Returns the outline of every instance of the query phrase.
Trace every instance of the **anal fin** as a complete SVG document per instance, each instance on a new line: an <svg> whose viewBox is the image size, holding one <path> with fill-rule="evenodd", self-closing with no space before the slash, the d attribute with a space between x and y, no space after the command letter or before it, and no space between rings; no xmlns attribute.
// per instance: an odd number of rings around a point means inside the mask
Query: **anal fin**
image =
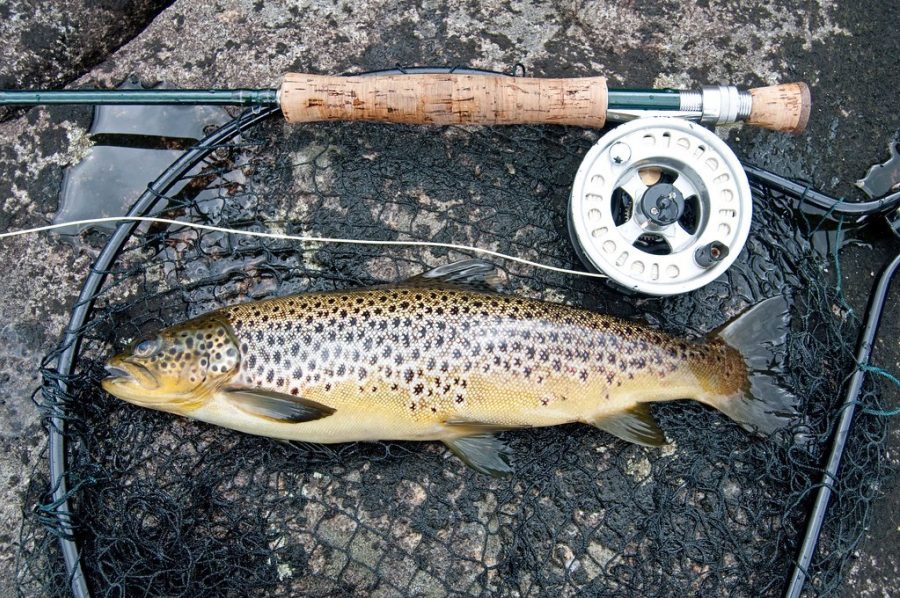
<svg viewBox="0 0 900 598"><path fill-rule="evenodd" d="M495 436L488 434L479 434L443 441L445 445L468 466L481 473L497 477L506 477L512 474L513 470L510 463L512 452L506 444Z"/></svg>
<svg viewBox="0 0 900 598"><path fill-rule="evenodd" d="M646 446L657 447L667 444L666 437L653 418L647 404L638 404L630 409L594 420L589 423L624 440Z"/></svg>
<svg viewBox="0 0 900 598"><path fill-rule="evenodd" d="M317 420L329 416L336 411L332 408L304 398L262 389L236 388L225 388L222 394L239 409L248 414L283 423L299 423Z"/></svg>

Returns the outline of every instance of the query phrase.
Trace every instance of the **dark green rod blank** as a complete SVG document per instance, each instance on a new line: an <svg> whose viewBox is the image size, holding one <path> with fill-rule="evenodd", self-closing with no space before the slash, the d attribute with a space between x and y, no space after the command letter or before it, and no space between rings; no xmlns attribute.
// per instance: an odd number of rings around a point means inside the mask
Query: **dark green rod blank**
<svg viewBox="0 0 900 598"><path fill-rule="evenodd" d="M608 110L681 110L681 91L668 89L608 89Z"/></svg>
<svg viewBox="0 0 900 598"><path fill-rule="evenodd" d="M272 89L246 89L224 90L209 89L201 90L151 90L62 90L0 91L0 105L40 105L63 104L104 105L242 105L277 105L277 91Z"/></svg>

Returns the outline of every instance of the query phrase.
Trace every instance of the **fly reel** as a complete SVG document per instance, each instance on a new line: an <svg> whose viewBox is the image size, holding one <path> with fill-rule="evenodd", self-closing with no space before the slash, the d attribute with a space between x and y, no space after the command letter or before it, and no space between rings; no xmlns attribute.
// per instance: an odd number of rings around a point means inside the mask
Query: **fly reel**
<svg viewBox="0 0 900 598"><path fill-rule="evenodd" d="M619 126L603 137L587 153L576 175L569 205L569 230L577 252L587 267L598 270L623 287L650 295L670 295L692 291L710 282L722 274L738 256L748 236L752 212L752 198L748 182L740 162L728 146L713 133L699 125L678 118L640 118Z"/></svg>

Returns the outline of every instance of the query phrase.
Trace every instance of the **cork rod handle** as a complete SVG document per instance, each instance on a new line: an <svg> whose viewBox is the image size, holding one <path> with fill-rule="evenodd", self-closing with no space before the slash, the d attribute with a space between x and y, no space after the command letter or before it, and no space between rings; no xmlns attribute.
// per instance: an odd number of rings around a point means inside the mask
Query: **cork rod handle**
<svg viewBox="0 0 900 598"><path fill-rule="evenodd" d="M454 124L554 124L602 128L606 120L607 104L606 79L602 77L551 79L482 75L450 74L422 74L355 76L328 76L291 73L286 75L280 90L280 101L283 113L289 122L307 122L337 120L359 120L395 123L447 125Z"/></svg>
<svg viewBox="0 0 900 598"><path fill-rule="evenodd" d="M752 99L751 111L747 120L748 124L778 131L793 133L797 134L803 132L808 122L811 106L811 98L809 88L805 83L799 82L752 89L750 91Z"/></svg>

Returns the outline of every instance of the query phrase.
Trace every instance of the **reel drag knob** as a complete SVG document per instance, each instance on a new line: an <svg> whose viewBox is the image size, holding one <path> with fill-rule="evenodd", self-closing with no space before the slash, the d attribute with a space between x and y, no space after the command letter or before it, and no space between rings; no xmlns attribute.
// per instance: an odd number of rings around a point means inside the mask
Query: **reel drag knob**
<svg viewBox="0 0 900 598"><path fill-rule="evenodd" d="M681 192L671 184L665 183L657 183L648 188L641 199L641 207L648 220L659 226L668 226L678 221L684 213L684 198Z"/></svg>
<svg viewBox="0 0 900 598"><path fill-rule="evenodd" d="M718 277L734 262L747 239L752 215L752 197L747 179L739 160L724 142L702 126L676 118L654 117L637 119L618 127L600 139L584 158L576 176L569 204L569 230L577 252L587 267L604 273L614 282L628 289L651 295L672 295L697 289Z"/></svg>

